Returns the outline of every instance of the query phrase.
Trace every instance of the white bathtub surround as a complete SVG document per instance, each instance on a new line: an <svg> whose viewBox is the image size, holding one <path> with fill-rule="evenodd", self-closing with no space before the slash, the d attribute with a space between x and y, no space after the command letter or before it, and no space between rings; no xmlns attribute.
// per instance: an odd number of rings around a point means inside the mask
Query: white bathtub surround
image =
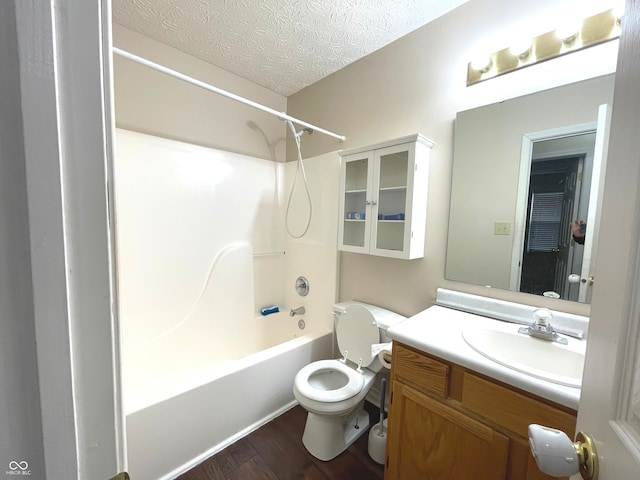
<svg viewBox="0 0 640 480"><path fill-rule="evenodd" d="M286 252L284 266L284 305L287 312L292 308L304 306L306 311L305 315L295 317L322 323L322 327L333 331L333 321L332 310L337 298L338 266L337 237L337 222L340 158L335 152L311 158L304 158L306 135L301 138L302 151L309 188L313 204L313 216L308 232L304 237L297 239L285 235L284 243ZM294 234L304 229L308 213L306 198L301 178L297 179L290 211L290 228ZM280 190L280 201L283 206L282 219L296 169L296 162L289 162L284 165L283 185ZM309 285L309 294L301 298L295 291L295 280L301 275L307 278Z"/></svg>
<svg viewBox="0 0 640 480"><path fill-rule="evenodd" d="M118 280L123 350L123 368L129 471L138 480L170 479L295 405L292 390L294 374L307 363L332 356L332 306L335 302L337 265L335 212L337 208L338 155L326 155L305 161L314 210L309 233L299 240L287 238L284 227L284 210L296 164L283 164L118 129L115 175L118 251ZM303 202L298 202L296 189L291 213L292 227L306 220ZM310 293L302 298L294 291L295 279L303 274L310 282ZM279 305L280 313L263 316L258 312L267 305ZM305 306L304 316L289 317L289 308ZM306 329L298 329L298 319L305 319Z"/></svg>

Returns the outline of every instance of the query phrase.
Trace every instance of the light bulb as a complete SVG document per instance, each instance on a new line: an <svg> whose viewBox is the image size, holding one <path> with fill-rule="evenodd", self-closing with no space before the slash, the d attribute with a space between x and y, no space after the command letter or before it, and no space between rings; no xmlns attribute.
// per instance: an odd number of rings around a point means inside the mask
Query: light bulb
<svg viewBox="0 0 640 480"><path fill-rule="evenodd" d="M522 38L517 40L510 46L510 53L515 56L521 59L528 57L531 53L532 42L530 38Z"/></svg>
<svg viewBox="0 0 640 480"><path fill-rule="evenodd" d="M488 72L491 68L493 64L490 55L480 55L471 61L471 68L482 73Z"/></svg>
<svg viewBox="0 0 640 480"><path fill-rule="evenodd" d="M556 30L556 36L565 43L570 43L575 40L580 32L581 28L582 20L576 19L566 19Z"/></svg>

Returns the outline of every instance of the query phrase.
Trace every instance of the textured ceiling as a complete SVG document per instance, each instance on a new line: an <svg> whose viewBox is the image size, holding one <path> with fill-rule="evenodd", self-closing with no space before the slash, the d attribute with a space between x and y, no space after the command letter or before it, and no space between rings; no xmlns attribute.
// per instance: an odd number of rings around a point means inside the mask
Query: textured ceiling
<svg viewBox="0 0 640 480"><path fill-rule="evenodd" d="M121 25L245 78L285 96L290 95L399 38L467 1L463 0L184 0L113 0L113 21Z"/></svg>

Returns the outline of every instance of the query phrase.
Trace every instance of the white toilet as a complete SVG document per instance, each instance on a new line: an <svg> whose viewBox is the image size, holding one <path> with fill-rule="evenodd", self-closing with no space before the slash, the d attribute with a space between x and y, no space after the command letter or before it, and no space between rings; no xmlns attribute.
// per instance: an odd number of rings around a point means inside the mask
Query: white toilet
<svg viewBox="0 0 640 480"><path fill-rule="evenodd" d="M342 355L341 359L316 361L302 368L295 377L293 391L295 397L303 408L309 411L303 435L303 443L308 451L317 458L324 461L330 460L341 453L369 428L369 415L364 409L364 400L382 366L377 356L371 356L371 348L373 344L388 342L386 335L387 328L407 318L379 307L353 301L334 304L335 329L338 346Z"/></svg>

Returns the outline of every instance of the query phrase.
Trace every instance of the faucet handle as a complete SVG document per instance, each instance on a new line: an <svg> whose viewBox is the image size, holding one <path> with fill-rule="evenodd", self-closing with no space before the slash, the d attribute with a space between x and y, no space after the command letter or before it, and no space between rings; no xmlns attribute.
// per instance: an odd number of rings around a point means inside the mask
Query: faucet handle
<svg viewBox="0 0 640 480"><path fill-rule="evenodd" d="M533 314L534 318L534 324L542 326L549 326L552 317L552 313L548 309L544 308L540 308L535 310L534 310Z"/></svg>

